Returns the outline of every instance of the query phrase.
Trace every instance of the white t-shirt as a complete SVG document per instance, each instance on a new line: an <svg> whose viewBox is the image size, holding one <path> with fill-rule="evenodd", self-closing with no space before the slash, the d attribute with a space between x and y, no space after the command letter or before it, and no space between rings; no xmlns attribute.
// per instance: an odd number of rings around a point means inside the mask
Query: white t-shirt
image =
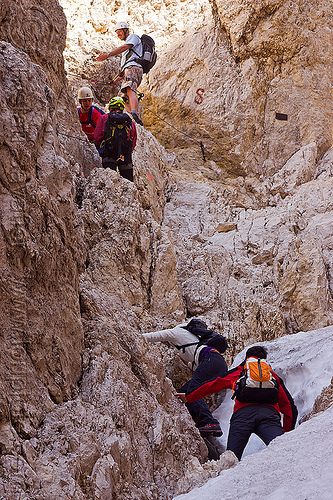
<svg viewBox="0 0 333 500"><path fill-rule="evenodd" d="M124 43L132 46L131 48L122 53L121 64L121 71L130 66L136 66L140 67L142 66L134 61L139 57L142 58L142 47L141 40L139 36L135 34L130 34L127 38Z"/></svg>

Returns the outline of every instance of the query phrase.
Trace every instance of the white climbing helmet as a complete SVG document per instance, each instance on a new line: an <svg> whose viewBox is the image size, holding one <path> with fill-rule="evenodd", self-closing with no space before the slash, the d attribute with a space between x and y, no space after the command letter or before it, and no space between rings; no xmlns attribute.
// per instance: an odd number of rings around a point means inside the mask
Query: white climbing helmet
<svg viewBox="0 0 333 500"><path fill-rule="evenodd" d="M86 87L83 87L79 89L78 94L78 98L79 100L84 99L93 98L93 94L90 88Z"/></svg>
<svg viewBox="0 0 333 500"><path fill-rule="evenodd" d="M118 21L115 27L114 30L115 31L122 29L129 29L129 25L124 21L120 21L119 23Z"/></svg>

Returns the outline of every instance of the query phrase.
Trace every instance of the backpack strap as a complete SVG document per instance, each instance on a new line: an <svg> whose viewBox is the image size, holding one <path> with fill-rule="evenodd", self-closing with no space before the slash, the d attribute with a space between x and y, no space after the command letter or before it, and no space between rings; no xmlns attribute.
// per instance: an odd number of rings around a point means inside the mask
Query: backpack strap
<svg viewBox="0 0 333 500"><path fill-rule="evenodd" d="M237 397L237 392L236 392L238 388L238 385L242 377L244 377L245 373L245 368L246 360L239 365L240 366L242 366L242 370L240 374L238 380L233 383L232 388L233 393L232 394L231 399L235 399L236 395Z"/></svg>
<svg viewBox="0 0 333 500"><path fill-rule="evenodd" d="M92 120L92 116L94 108L92 105L89 111L88 118L88 123L94 128L96 128L96 126L93 122Z"/></svg>
<svg viewBox="0 0 333 500"><path fill-rule="evenodd" d="M84 122L80 122L83 124L89 124L94 128L96 128L96 126L93 122L92 119L92 115L94 107L93 104L90 108L88 115L88 119ZM80 119L81 116L81 108L78 108L78 113ZM96 109L98 109L97 107Z"/></svg>
<svg viewBox="0 0 333 500"><path fill-rule="evenodd" d="M133 46L129 49L128 50L128 54L126 56L124 64L121 68L120 70L120 74L122 72L124 67L131 56L131 52L135 54L140 60L142 56L138 56L140 55L134 50ZM142 42L140 37L139 36L141 45L142 45Z"/></svg>
<svg viewBox="0 0 333 500"><path fill-rule="evenodd" d="M192 367L191 368L193 372L194 370L195 358L199 347L202 345L204 345L204 342L199 340L200 341L186 344L180 346L176 345L173 345L179 350L183 349L182 350L184 354L185 352L186 347L188 347L196 345L196 348L193 357Z"/></svg>
<svg viewBox="0 0 333 500"><path fill-rule="evenodd" d="M201 342L192 342L194 343L190 343L182 345L178 346L180 345L175 345L175 346L178 350L182 350L184 354L186 348L194 345L197 345Z"/></svg>
<svg viewBox="0 0 333 500"><path fill-rule="evenodd" d="M259 375L261 379L262 377L262 371L260 362L261 360L262 359L258 358L258 365Z"/></svg>
<svg viewBox="0 0 333 500"><path fill-rule="evenodd" d="M194 370L195 358L199 347L205 344L201 341L200 340L197 344L197 346L194 353L192 365L191 370L192 368L192 373Z"/></svg>

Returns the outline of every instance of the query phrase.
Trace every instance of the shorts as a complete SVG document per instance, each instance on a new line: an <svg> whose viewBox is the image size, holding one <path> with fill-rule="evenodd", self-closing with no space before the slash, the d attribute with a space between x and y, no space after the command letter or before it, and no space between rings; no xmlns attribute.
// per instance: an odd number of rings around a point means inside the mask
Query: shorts
<svg viewBox="0 0 333 500"><path fill-rule="evenodd" d="M130 67L124 69L124 77L121 84L120 94L122 97L127 95L126 94L127 88L129 88L135 92L136 92L138 87L140 84L142 80L143 73L143 69L141 67L135 66L130 66Z"/></svg>

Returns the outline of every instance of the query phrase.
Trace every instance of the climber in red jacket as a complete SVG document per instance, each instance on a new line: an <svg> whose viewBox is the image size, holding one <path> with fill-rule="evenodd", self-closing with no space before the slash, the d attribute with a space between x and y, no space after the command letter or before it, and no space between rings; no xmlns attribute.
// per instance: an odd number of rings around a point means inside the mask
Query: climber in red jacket
<svg viewBox="0 0 333 500"><path fill-rule="evenodd" d="M128 114L124 112L125 103L121 97L112 97L108 105L109 113L101 117L98 122L94 134L94 138L96 146L102 158L102 164L104 168L109 168L113 170L118 170L121 176L133 182L133 170L132 153L135 147L137 138L136 126Z"/></svg>
<svg viewBox="0 0 333 500"><path fill-rule="evenodd" d="M87 135L89 142L94 143L94 132L98 122L99 118L105 114L103 110L92 104L93 100L93 93L89 87L81 87L78 92L78 97L80 105L77 108L79 118L83 132Z"/></svg>
<svg viewBox="0 0 333 500"><path fill-rule="evenodd" d="M194 402L206 396L228 388L235 390L235 402L233 414L230 421L227 449L233 451L240 460L252 432L259 436L267 445L276 437L295 428L298 413L292 397L286 388L282 380L275 372L271 371L271 389L266 391L258 387L246 392L240 393L239 388L245 380L244 375L244 368L251 357L254 364L267 359L267 350L261 346L253 346L247 350L244 362L222 375L203 384L191 393L187 394L181 393L175 394L185 402ZM280 414L283 413L283 426L281 425ZM252 391L259 391L254 396ZM264 364L270 367L266 361Z"/></svg>

